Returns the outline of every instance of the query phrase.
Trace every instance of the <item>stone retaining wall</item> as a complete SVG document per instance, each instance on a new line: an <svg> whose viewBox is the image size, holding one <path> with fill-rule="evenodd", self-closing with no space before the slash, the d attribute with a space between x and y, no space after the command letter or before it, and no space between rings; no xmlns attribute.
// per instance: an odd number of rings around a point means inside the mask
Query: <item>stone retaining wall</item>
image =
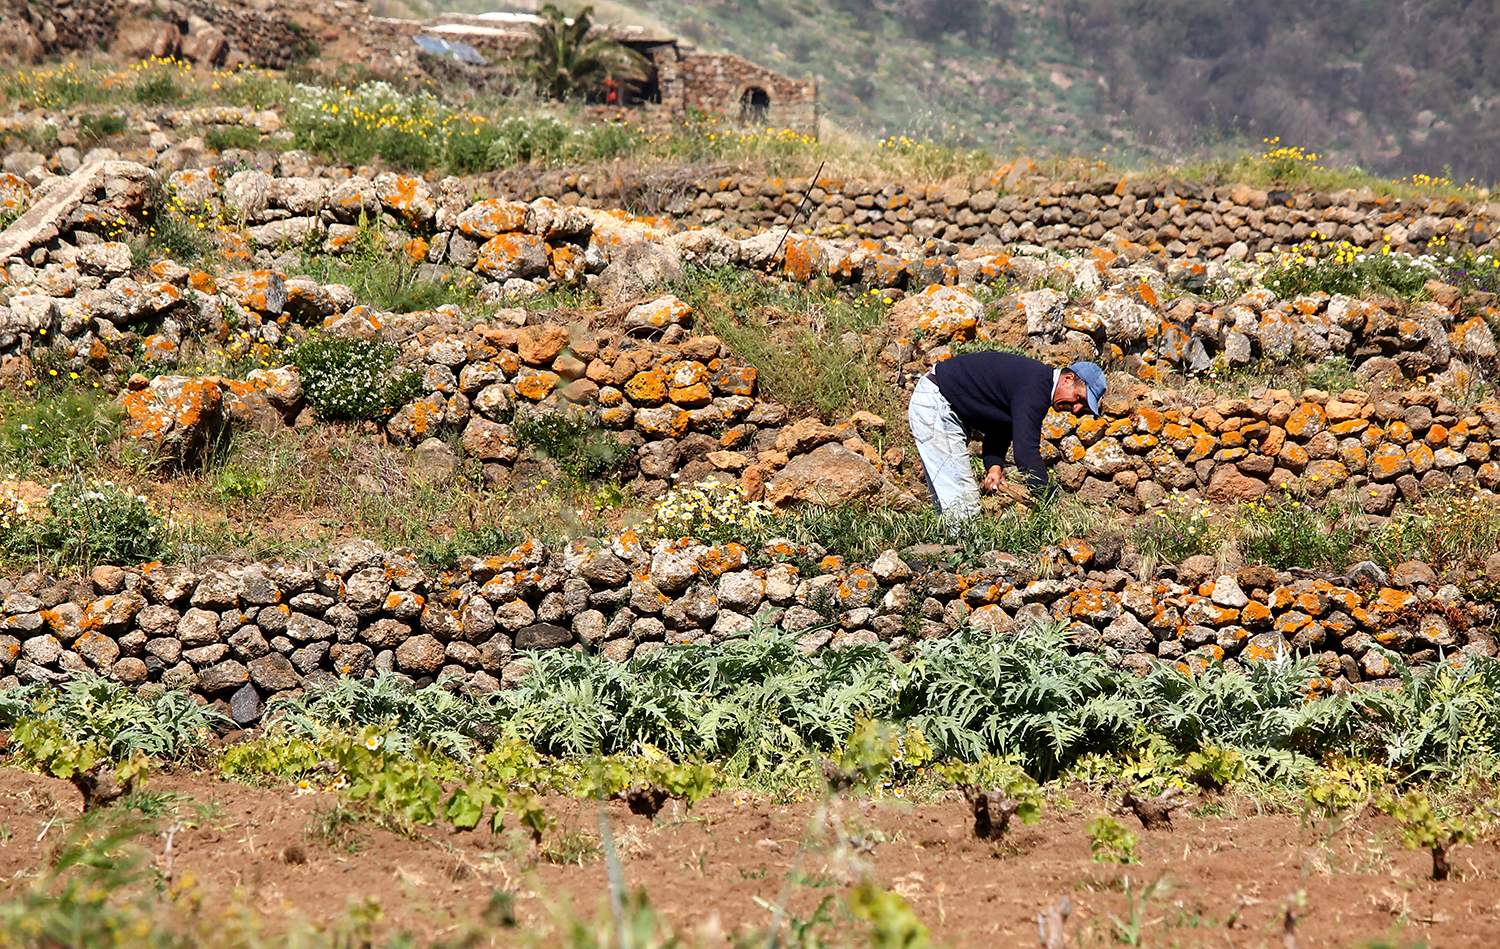
<svg viewBox="0 0 1500 949"><path fill-rule="evenodd" d="M187 168L168 175L167 189L181 205L243 224L220 236L227 254L275 272L280 258L312 241L334 255L355 250L361 213L379 223L379 242L421 265L423 279L467 282L485 302L522 302L541 288L587 282L610 306L639 302L680 276L683 264L731 265L915 296L893 312L891 331L878 346L896 345L897 366L911 361L899 348L904 338L928 350L933 344L982 340L1032 348L1050 356L1091 357L1154 381L1162 368L1205 370L1219 360L1227 369L1259 363L1346 357L1369 384L1436 375L1444 387L1459 390L1494 372L1497 345L1487 321L1500 314L1492 295L1430 284L1432 302L1409 307L1398 301L1363 301L1321 294L1283 300L1264 288L1223 306L1200 300L1162 301L1181 289L1214 290L1244 274L1233 261L1154 257L1141 245L1120 238L1088 256L1061 257L1034 245L970 247L934 240L920 247L904 241L840 240L766 232L737 241L716 228L675 229L659 221L536 199L528 205L494 198L470 205L475 182L452 177L433 182L395 174L370 176L314 167L302 152L280 157L281 176L245 169L222 181L216 172ZM113 330L88 321L90 315L116 324L160 319L193 294L141 292L140 278L128 276L129 254L89 250L106 239L111 221L69 210L30 213L0 238L8 265L6 298L38 294L63 314L78 369ZM105 166L150 185L156 173L137 164L97 162L43 184L49 195L81 193ZM339 291L298 299L299 317L343 315L356 302ZM1066 287L1023 292L986 307L958 287L1023 287L1039 283ZM29 351L35 327L0 340L0 353ZM0 199L27 200L24 180L0 175ZM278 332L252 313L251 334ZM152 356L170 357L178 340L165 333L172 347L150 347ZM150 281L185 288L186 271L172 279ZM223 319L209 312L203 318L216 330Z"/></svg>
<svg viewBox="0 0 1500 949"><path fill-rule="evenodd" d="M749 634L754 619L800 634L805 651L881 642L895 649L968 626L1000 635L1022 635L1032 623L1065 623L1075 648L1101 652L1126 668L1145 670L1153 656L1197 668L1217 659L1240 663L1295 653L1316 655L1330 691L1391 685L1395 661L1433 662L1441 651L1494 655L1494 604L1471 602L1423 563L1402 564L1389 575L1372 564L1359 564L1345 577L1251 567L1222 575L1202 556L1148 578L1136 576L1115 547L1072 541L1044 553L1052 566L1044 579L1006 554L985 555L983 567L953 573L928 564L945 559L942 547L888 551L866 566L778 540L753 553L741 545L705 546L683 541L646 544L629 531L614 539L580 539L556 550L532 540L496 557L464 558L457 569L430 575L407 550L385 551L366 541L340 542L324 560L244 563L213 557L196 566L97 567L89 578L64 581L34 573L0 585L0 688L92 671L143 689L179 686L218 702L242 726L259 720L265 699L315 682L391 669L420 682L443 678L472 693L505 687L526 674L518 653L535 649L584 648L620 662L674 643L713 643ZM1492 581L1500 579L1500 558L1492 558Z"/></svg>
<svg viewBox="0 0 1500 949"><path fill-rule="evenodd" d="M544 197L589 207L614 207L632 197L687 224L715 226L733 233L786 226L805 197L806 205L797 227L810 226L821 236L913 237L961 243L1033 243L1057 250L1088 247L1114 236L1174 257L1240 257L1321 238L1377 248L1386 244L1416 253L1440 236L1448 247L1500 247L1500 204L1384 198L1367 189L1328 193L1306 190L1264 190L1242 184L1210 185L1173 178L1125 179L1112 175L1081 181L1052 181L1039 176L1025 158L1000 173L948 188L856 179L769 178L731 174L685 179L675 176L624 177L565 170L510 169L495 176L500 193L524 200Z"/></svg>

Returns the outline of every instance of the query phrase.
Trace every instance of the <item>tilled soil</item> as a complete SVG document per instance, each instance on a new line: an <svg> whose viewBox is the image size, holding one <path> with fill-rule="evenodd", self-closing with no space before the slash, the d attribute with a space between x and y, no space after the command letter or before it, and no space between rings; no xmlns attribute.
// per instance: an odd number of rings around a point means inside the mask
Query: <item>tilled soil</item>
<svg viewBox="0 0 1500 949"><path fill-rule="evenodd" d="M1431 882L1429 855L1402 850L1396 825L1370 812L1329 835L1294 815L1257 815L1254 801L1229 798L1218 803L1225 816L1191 817L1179 811L1173 831L1140 831L1133 817L1119 816L1139 837L1137 866L1092 863L1085 824L1110 804L1081 792L997 845L972 838L970 810L962 801L915 805L899 801L777 804L730 793L717 794L685 812L669 804L654 822L611 802L607 819L629 889L644 889L664 922L704 944L724 944L723 934L763 930L782 899L790 920L810 920L826 897L837 897L865 876L902 894L939 944L980 947L1037 945L1037 913L1067 896L1073 906L1067 944L1114 945L1137 919L1144 946L1283 947L1290 899L1298 947L1352 947L1377 938L1444 949L1500 943L1500 857L1488 842L1454 849L1450 881ZM334 793L299 794L292 786L254 787L198 775L156 773L149 789L179 796L178 819L197 824L175 832L170 873L177 884L192 879L214 905L248 907L273 928L296 922L336 926L354 901L378 900L387 931L408 930L425 942L450 938L479 919L495 888L514 890L518 930L494 930L494 942L510 943L574 917L597 918L607 907L606 863L598 856L600 822L597 804L563 797L546 800L559 826L543 840L544 859L521 833L449 832L427 828L413 838L361 823L354 853L313 833L320 815L339 803ZM0 847L0 875L20 887L46 862L49 849L79 812L79 794L67 783L7 768L0 771L0 812L9 831ZM835 898L826 910L832 936L849 935ZM145 840L163 870L165 834ZM188 801L214 805L204 817L194 813Z"/></svg>

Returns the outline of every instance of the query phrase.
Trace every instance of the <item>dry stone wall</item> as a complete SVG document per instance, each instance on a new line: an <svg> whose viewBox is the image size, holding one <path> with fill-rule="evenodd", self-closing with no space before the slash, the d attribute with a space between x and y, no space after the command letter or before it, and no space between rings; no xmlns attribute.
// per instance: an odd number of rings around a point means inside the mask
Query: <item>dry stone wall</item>
<svg viewBox="0 0 1500 949"><path fill-rule="evenodd" d="M821 236L939 239L953 243L1030 243L1054 249L1086 248L1113 238L1138 244L1172 257L1237 258L1322 238L1378 248L1390 243L1395 249L1419 252L1438 236L1450 247L1492 248L1500 228L1500 205L1452 200L1432 201L1382 197L1367 189L1328 193L1305 190L1264 190L1240 183L1215 186L1172 178L1124 179L1111 175L1088 180L1052 181L1039 177L1024 159L1001 174L976 178L965 187L938 187L842 178L771 178L730 174L684 180L676 177L630 179L586 172L516 169L497 176L497 186L522 201L547 196L566 204L612 208L626 195L692 226L711 225L735 234L789 225L798 206L805 206L797 228L807 223Z"/></svg>
<svg viewBox="0 0 1500 949"><path fill-rule="evenodd" d="M1043 553L1052 565L1044 578L1006 554L989 554L981 567L948 573L942 547L888 551L866 566L779 540L754 553L736 542L714 547L666 540L648 544L628 531L616 538L582 539L551 549L532 539L496 557L464 558L455 570L430 573L405 549L386 551L367 541L344 541L322 559L245 563L213 557L195 566L100 567L87 578L64 582L38 573L0 582L0 688L96 672L140 689L187 688L216 703L241 726L258 721L266 700L313 684L389 671L475 693L506 687L525 675L524 652L562 648L596 651L614 661L641 658L669 644L709 644L749 635L756 621L798 634L804 651L880 642L898 650L966 625L998 635L1018 635L1030 624L1063 622L1076 649L1101 652L1123 667L1144 670L1157 658L1194 670L1221 658L1231 665L1296 653L1316 655L1324 676L1318 692L1396 685L1396 661L1432 662L1441 651L1493 655L1494 604L1468 602L1457 587L1418 562L1398 566L1390 573L1364 562L1343 576L1251 568L1223 574L1204 556L1141 578L1117 548L1074 540Z"/></svg>

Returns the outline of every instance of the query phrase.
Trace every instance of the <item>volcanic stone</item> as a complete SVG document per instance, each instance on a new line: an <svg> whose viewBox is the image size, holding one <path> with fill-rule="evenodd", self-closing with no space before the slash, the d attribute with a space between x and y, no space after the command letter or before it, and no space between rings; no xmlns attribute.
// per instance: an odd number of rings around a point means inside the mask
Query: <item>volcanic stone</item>
<svg viewBox="0 0 1500 949"><path fill-rule="evenodd" d="M548 623L536 623L518 630L515 639L515 649L520 650L545 649L557 648L569 645L573 642L573 634L567 629Z"/></svg>

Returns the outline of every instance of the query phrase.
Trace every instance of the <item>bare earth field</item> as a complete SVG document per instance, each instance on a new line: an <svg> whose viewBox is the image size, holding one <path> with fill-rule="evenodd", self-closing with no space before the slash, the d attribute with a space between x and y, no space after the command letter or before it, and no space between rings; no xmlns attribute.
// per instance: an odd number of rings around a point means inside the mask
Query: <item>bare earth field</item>
<svg viewBox="0 0 1500 949"><path fill-rule="evenodd" d="M772 906L787 893L787 916L796 923L813 919L823 898L865 877L904 896L940 946L1036 945L1036 913L1067 895L1075 909L1067 928L1070 945L1127 945L1134 911L1142 945L1349 947L1385 939L1394 946L1493 947L1500 924L1500 858L1487 842L1454 850L1452 879L1434 884L1427 854L1402 850L1394 823L1373 811L1330 834L1291 815L1259 815L1249 798L1229 798L1215 805L1225 816L1178 816L1173 832L1138 831L1137 866L1092 863L1085 823L1110 805L1077 790L998 846L972 838L967 806L960 800L914 806L902 801L777 804L717 793L685 813L668 806L654 822L611 803L608 816L629 889L644 888L665 924L710 946L738 933L764 932ZM495 888L515 891L516 929L488 929L480 944L533 941L569 920L607 912L606 863L598 857L598 807L566 797L545 802L558 824L541 846L557 860L568 845L587 854L568 866L539 859L529 839L484 831L403 836L362 823L354 853L309 836L320 815L337 804L335 793L298 794L289 786L259 788L186 773L152 775L150 791L177 796L179 818L193 824L175 834L170 868L163 858L165 834L142 839L175 885L197 885L207 906L243 906L272 930L295 924L336 925L353 903L374 899L384 911L385 937L406 929L424 943L451 937L477 923ZM10 769L0 771L0 808L8 833L0 850L0 872L12 888L26 885L79 810L79 796L68 783ZM1298 900L1294 943L1284 943L1288 897ZM826 912L832 934L849 923ZM215 805L196 818L188 801Z"/></svg>

